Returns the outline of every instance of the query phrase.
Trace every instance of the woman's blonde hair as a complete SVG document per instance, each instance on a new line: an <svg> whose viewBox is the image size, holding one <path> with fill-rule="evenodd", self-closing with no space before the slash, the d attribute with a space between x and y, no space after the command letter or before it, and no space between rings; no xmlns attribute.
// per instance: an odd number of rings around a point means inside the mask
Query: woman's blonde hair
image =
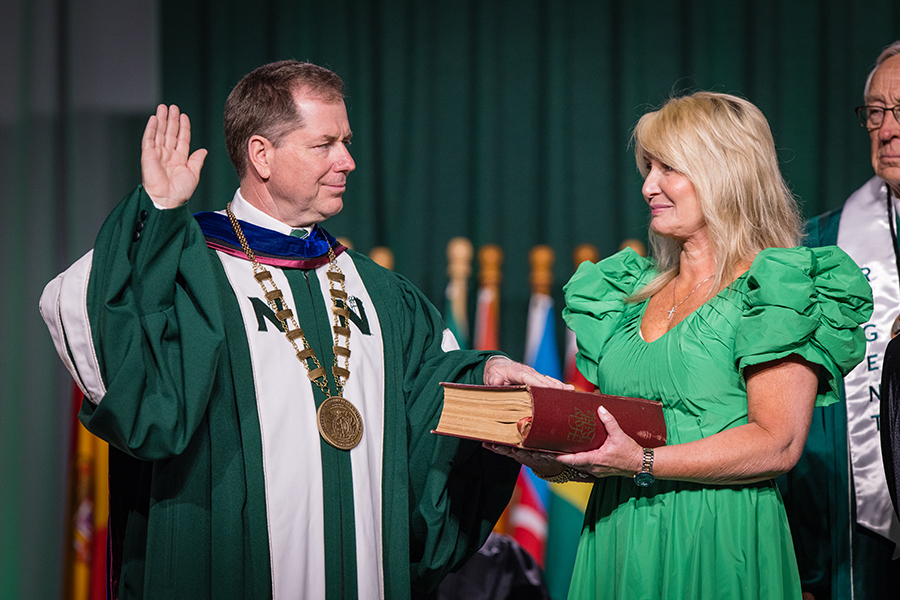
<svg viewBox="0 0 900 600"><path fill-rule="evenodd" d="M799 209L780 172L773 138L767 122L761 111L750 102L732 95L709 92L698 92L691 95L669 99L659 110L645 114L634 127L633 140L638 169L643 177L647 176L651 157L685 175L692 183L708 227L717 266L712 290L721 290L730 283L739 264L752 262L757 253L768 247L794 247L801 242L801 221ZM651 253L661 274L632 298L636 301L652 296L678 274L681 244L650 232Z"/></svg>

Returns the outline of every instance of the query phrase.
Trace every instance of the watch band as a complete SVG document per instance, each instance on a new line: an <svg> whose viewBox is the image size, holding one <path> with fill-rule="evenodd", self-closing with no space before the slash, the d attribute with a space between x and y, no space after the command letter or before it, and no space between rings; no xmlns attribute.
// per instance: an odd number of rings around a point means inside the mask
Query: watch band
<svg viewBox="0 0 900 600"><path fill-rule="evenodd" d="M634 475L635 484L642 487L646 487L655 483L655 478L652 473L652 469L654 457L654 448L643 448L643 459L640 471Z"/></svg>

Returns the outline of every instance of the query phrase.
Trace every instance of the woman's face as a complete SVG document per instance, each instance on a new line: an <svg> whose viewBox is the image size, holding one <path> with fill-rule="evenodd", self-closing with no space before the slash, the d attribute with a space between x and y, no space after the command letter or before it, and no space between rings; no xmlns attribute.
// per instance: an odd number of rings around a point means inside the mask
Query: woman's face
<svg viewBox="0 0 900 600"><path fill-rule="evenodd" d="M646 158L649 171L642 187L642 193L650 208L651 219L650 228L656 234L684 242L700 234L706 235L707 224L692 182L683 174L652 157Z"/></svg>

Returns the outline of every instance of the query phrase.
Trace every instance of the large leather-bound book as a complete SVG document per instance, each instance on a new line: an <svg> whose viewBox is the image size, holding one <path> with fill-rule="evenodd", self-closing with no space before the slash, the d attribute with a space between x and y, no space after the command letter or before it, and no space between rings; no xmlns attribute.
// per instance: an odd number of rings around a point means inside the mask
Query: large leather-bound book
<svg viewBox="0 0 900 600"><path fill-rule="evenodd" d="M657 447L666 445L666 428L661 402L652 400L570 390L527 386L498 387L449 383L442 383L444 390L444 403L440 419L434 433L536 450L560 453L582 452L598 448L607 439L607 432L596 413L601 404L614 416L623 431L643 447Z"/></svg>

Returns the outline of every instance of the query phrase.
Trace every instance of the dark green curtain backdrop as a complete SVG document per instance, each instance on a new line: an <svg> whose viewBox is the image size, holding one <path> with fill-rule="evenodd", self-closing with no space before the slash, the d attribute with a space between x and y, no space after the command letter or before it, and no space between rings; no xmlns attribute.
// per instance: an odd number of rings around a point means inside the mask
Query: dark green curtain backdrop
<svg viewBox="0 0 900 600"><path fill-rule="evenodd" d="M0 528L0 600L56 599L60 597L66 523L66 484L71 424L72 382L53 349L51 339L38 313L38 299L45 284L90 248L102 222L114 205L139 179L140 135L158 94L157 40L157 3L152 0L3 0L0 22L0 272Z"/></svg>
<svg viewBox="0 0 900 600"><path fill-rule="evenodd" d="M770 120L790 184L810 215L835 206L870 176L866 135L853 118L864 80L879 50L900 34L900 6L895 2L750 2L653 1L649 2L470 0L452 2L339 0L330 2L260 0L251 11L241 1L163 0L163 98L179 104L194 117L196 140L211 150L196 208L221 208L238 184L222 147L221 116L226 94L241 76L264 62L286 58L307 60L333 68L346 80L357 171L351 175L343 213L325 225L334 234L350 238L359 251L383 244L395 251L396 267L439 304L446 281L444 252L448 239L461 234L476 244L499 243L505 254L501 312L503 349L518 359L523 355L525 317L529 295L527 254L533 245L546 242L556 251L557 305L561 299L559 288L573 271L571 255L576 244L591 242L607 257L627 237L645 238L646 212L629 143L630 130L640 115L675 93L703 89L741 94L758 105Z"/></svg>
<svg viewBox="0 0 900 600"><path fill-rule="evenodd" d="M646 214L628 139L636 119L674 93L706 89L740 94L758 105L769 118L788 179L808 216L835 207L871 175L867 137L851 111L861 102L863 82L881 48L900 37L900 4L895 0L624 1L586 0L324 0L214 0L6 0L0 27L0 186L4 209L0 225L0 310L0 563L0 599L57 598L61 590L70 386L36 311L42 286L89 248L105 213L137 183L140 131L156 100L178 104L193 117L195 143L211 150L193 210L221 209L238 184L223 148L221 121L225 96L240 77L262 63L283 58L309 60L335 69L346 81L357 171L351 176L343 213L326 224L333 233L349 238L361 252L381 244L395 251L396 266L440 306L446 279L445 245L452 236L465 235L477 246L495 242L505 250L501 344L513 358L522 358L529 288L527 254L534 244L547 243L557 252L555 298L573 270L570 256L575 245L589 241L608 257L626 237L645 238ZM119 101L159 74L162 87ZM155 52L158 32L159 64L136 55Z"/></svg>

